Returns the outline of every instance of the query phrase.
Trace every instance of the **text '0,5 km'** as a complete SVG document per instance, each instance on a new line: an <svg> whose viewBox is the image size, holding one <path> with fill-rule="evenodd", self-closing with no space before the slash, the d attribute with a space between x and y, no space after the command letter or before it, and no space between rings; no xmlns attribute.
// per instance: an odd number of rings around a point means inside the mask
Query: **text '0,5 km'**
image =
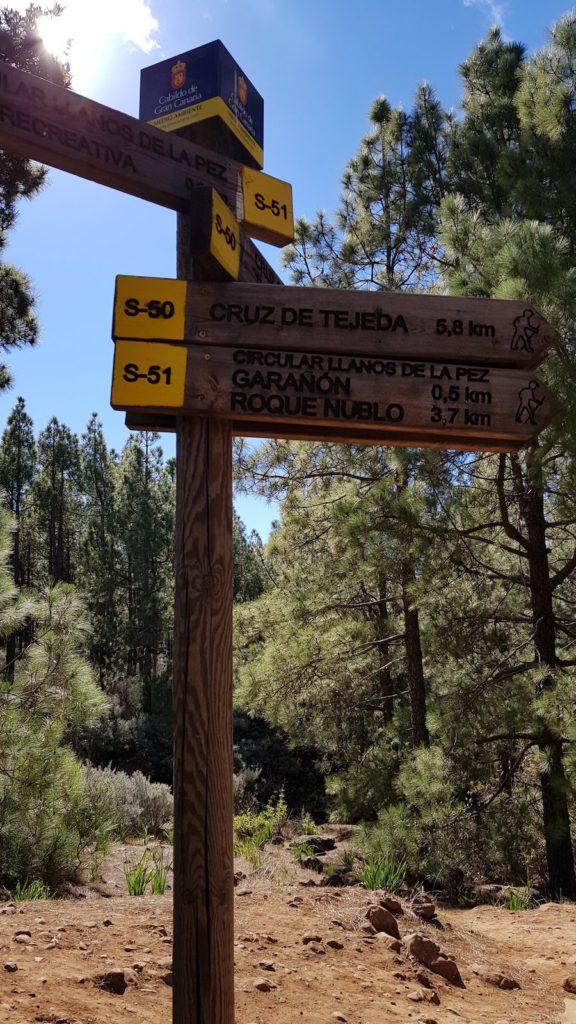
<svg viewBox="0 0 576 1024"><path fill-rule="evenodd" d="M555 331L537 311L522 302L379 292L269 286L236 283L216 284L118 276L116 284L113 336L116 340L146 338L215 345L245 344L254 347L270 347L374 355L472 362L495 366L532 368L542 361L548 348L558 339ZM179 289L174 312L158 318L147 311L149 301L162 304L173 297L175 283ZM132 305L140 307L140 316L132 315Z"/></svg>
<svg viewBox="0 0 576 1024"><path fill-rule="evenodd" d="M131 341L116 342L111 405L119 409L180 410L186 414L225 418L241 424L243 420L259 423L260 436L294 436L290 426L297 424L301 435L310 439L326 436L325 427L338 429L340 437L354 441L356 431L367 431L385 443L393 443L396 432L425 445L431 437L435 442L444 434L444 447L491 447L491 443L514 450L525 444L549 423L556 409L551 395L531 372L469 365L244 348L214 348Z"/></svg>

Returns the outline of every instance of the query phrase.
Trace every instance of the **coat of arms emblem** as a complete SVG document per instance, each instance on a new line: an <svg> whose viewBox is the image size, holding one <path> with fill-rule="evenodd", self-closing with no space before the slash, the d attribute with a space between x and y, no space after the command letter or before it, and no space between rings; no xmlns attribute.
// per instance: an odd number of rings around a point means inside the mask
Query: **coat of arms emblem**
<svg viewBox="0 0 576 1024"><path fill-rule="evenodd" d="M185 83L186 79L186 64L179 60L171 69L171 88L177 89L182 87Z"/></svg>
<svg viewBox="0 0 576 1024"><path fill-rule="evenodd" d="M248 98L248 85L246 79L240 74L237 79L237 95L239 100L242 105L246 105Z"/></svg>

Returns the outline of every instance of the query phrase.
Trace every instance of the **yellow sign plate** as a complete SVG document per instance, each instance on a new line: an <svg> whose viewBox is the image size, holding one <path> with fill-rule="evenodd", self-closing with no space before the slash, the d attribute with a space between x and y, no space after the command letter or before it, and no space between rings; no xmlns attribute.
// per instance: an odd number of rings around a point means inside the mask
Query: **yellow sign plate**
<svg viewBox="0 0 576 1024"><path fill-rule="evenodd" d="M261 167L264 162L263 149L250 134L236 117L221 97L215 97L184 108L179 111L155 118L147 122L165 131L175 131L186 126L214 117L219 117L242 144Z"/></svg>
<svg viewBox="0 0 576 1024"><path fill-rule="evenodd" d="M294 227L292 189L288 183L247 167L242 167L242 181L244 212L244 226L249 234L253 232L256 237L273 245L284 246L294 240Z"/></svg>
<svg viewBox="0 0 576 1024"><path fill-rule="evenodd" d="M116 281L112 334L115 339L122 338L130 339L135 337L153 340L174 340L184 337L185 300L187 283L183 280L122 276L117 276Z"/></svg>
<svg viewBox="0 0 576 1024"><path fill-rule="evenodd" d="M115 346L111 400L112 408L125 409L146 407L159 408L178 408L183 406L184 402L187 355L187 349L176 346L146 342L118 341Z"/></svg>
<svg viewBox="0 0 576 1024"><path fill-rule="evenodd" d="M210 240L210 253L230 276L234 280L238 280L240 264L240 232L238 222L226 204L215 190L212 190L212 218Z"/></svg>

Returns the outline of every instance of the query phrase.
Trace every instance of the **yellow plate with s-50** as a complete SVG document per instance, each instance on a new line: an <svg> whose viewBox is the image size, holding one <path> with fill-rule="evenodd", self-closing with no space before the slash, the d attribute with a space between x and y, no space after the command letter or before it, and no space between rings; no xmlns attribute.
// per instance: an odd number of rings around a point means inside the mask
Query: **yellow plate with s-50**
<svg viewBox="0 0 576 1024"><path fill-rule="evenodd" d="M115 339L127 339L136 338L155 340L171 340L184 338L185 305L187 282L179 279L150 278L146 277L117 276L114 301L113 328L112 334Z"/></svg>

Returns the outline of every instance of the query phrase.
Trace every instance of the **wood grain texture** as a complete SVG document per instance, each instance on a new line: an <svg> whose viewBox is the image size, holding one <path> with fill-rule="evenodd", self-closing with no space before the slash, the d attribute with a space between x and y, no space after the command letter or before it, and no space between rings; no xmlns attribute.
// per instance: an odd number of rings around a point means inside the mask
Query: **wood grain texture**
<svg viewBox="0 0 576 1024"><path fill-rule="evenodd" d="M345 430L333 427L315 428L313 440L352 445L379 445L450 450L497 452L519 452L527 442L494 436L482 437L469 433L462 435L451 432L449 438L443 433L429 433L424 438L398 431L393 435L383 438L382 433L365 427L356 429L346 426ZM233 436L273 438L288 440L310 440L310 428L294 422L277 424L245 420L240 422L232 421ZM125 424L130 430L152 430L173 433L177 430L177 419L174 415L138 410L131 410L126 413Z"/></svg>
<svg viewBox="0 0 576 1024"><path fill-rule="evenodd" d="M448 363L345 357L320 353L162 344L147 342L124 341L116 343L115 380L119 378L117 407L164 411L178 403L187 414L225 418L241 425L243 418L253 423L263 422L258 434L264 434L269 423L276 434L284 428L288 437L292 422L301 430L307 425L307 440L319 439L325 427L338 431L345 441L349 431L368 429L384 443L398 433L405 437L413 436L415 446L428 435L445 435L447 448L455 437L510 439L514 448L533 439L550 423L558 408L551 393L530 370L507 369ZM123 383L122 370L150 350L152 361L160 363L174 376L173 393L179 384L177 400L161 400L161 385L144 382ZM176 370L184 355L187 364L176 381Z"/></svg>
<svg viewBox="0 0 576 1024"><path fill-rule="evenodd" d="M232 640L232 529L231 434L227 423L202 419L181 419L177 428L177 511L175 571L174 682L173 694L174 736L174 963L173 1024L232 1024L234 1018L233 957Z"/></svg>
<svg viewBox="0 0 576 1024"><path fill-rule="evenodd" d="M187 417L177 419L174 663L173 682L174 753L174 875L173 1024L234 1024L233 867L232 609L232 438L230 425L226 421ZM190 253L190 218L178 216L177 276L192 279L202 273Z"/></svg>
<svg viewBox="0 0 576 1024"><path fill-rule="evenodd" d="M549 347L557 342L558 334L539 313L523 302L375 291L336 290L308 287L263 288L255 284L234 282L221 287L207 283L191 283L187 289L185 340L189 343L323 351L354 355L458 361L498 366L532 368L542 361Z"/></svg>

